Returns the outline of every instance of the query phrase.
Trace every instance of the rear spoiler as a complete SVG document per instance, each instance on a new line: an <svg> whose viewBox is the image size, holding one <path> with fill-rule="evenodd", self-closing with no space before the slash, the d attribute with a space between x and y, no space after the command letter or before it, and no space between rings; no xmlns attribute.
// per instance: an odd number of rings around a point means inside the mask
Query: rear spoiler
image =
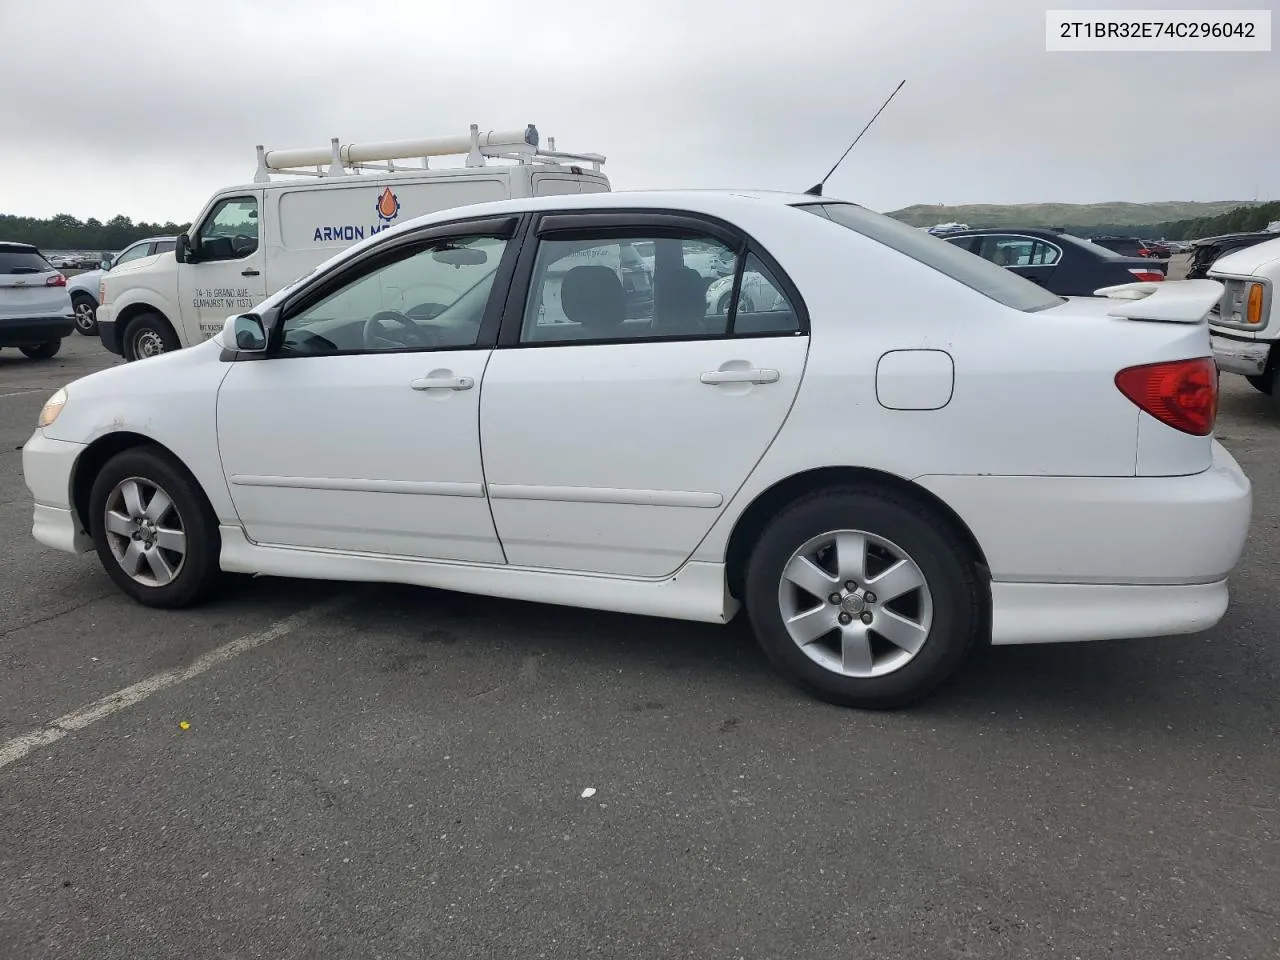
<svg viewBox="0 0 1280 960"><path fill-rule="evenodd" d="M1213 307L1218 304L1224 294L1224 285L1217 281L1206 279L1157 282L1135 282L1106 287L1095 291L1095 296L1105 297L1121 302L1107 312L1108 316L1127 319L1197 324L1203 322Z"/></svg>

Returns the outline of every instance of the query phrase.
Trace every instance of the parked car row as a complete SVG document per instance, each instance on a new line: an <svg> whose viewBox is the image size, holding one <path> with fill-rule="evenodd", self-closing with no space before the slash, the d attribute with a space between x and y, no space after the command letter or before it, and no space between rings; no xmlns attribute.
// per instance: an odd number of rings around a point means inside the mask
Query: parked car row
<svg viewBox="0 0 1280 960"><path fill-rule="evenodd" d="M47 254L46 258L51 265L59 269L95 269L101 261L108 258L111 254L102 252L61 252Z"/></svg>

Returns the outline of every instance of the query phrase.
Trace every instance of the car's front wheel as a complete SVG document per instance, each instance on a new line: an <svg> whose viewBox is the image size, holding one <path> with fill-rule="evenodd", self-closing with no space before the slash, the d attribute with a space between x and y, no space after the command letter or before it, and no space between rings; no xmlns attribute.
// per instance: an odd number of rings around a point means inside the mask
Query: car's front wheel
<svg viewBox="0 0 1280 960"><path fill-rule="evenodd" d="M142 604L162 608L186 607L209 596L222 579L218 563L220 544L216 518L202 491L187 471L158 449L145 447L126 450L107 462L95 480L90 495L90 529L100 561L121 590Z"/></svg>
<svg viewBox="0 0 1280 960"><path fill-rule="evenodd" d="M20 351L30 359L39 360L50 359L56 355L60 350L61 346L61 339L38 344L20 347Z"/></svg>
<svg viewBox="0 0 1280 960"><path fill-rule="evenodd" d="M972 556L944 518L912 499L887 488L853 486L821 490L792 504L773 519L763 531L749 559L745 584L745 601L754 632L775 667L794 684L831 703L864 708L893 708L921 698L956 671L983 623L983 592Z"/></svg>
<svg viewBox="0 0 1280 960"><path fill-rule="evenodd" d="M96 303L88 294L78 294L73 297L74 318L77 331L81 334L87 336L97 336Z"/></svg>

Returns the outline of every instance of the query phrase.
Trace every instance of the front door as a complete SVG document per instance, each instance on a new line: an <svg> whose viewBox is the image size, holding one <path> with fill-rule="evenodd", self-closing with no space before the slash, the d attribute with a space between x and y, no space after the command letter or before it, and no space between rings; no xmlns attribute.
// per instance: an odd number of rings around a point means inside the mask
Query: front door
<svg viewBox="0 0 1280 960"><path fill-rule="evenodd" d="M504 561L485 496L478 435L480 388L507 283L497 278L509 243L503 237L516 223L509 217L503 227L444 237L429 231L371 251L334 278L318 278L286 301L268 358L235 362L220 389L217 414L220 451L232 499L248 538L260 543L409 557L499 563Z"/></svg>
<svg viewBox="0 0 1280 960"><path fill-rule="evenodd" d="M195 261L179 264L179 303L181 318L171 318L181 326L180 335L184 347L217 335L229 315L249 310L266 297L264 257L260 240L261 191L251 191L244 194L219 199L190 234L194 240Z"/></svg>
<svg viewBox="0 0 1280 960"><path fill-rule="evenodd" d="M492 512L509 563L637 577L665 577L687 560L764 453L785 420L800 381L809 343L802 308L774 268L726 228L683 217L639 213L558 215L542 217L537 242L522 258L520 277L529 277L527 297L509 301L499 344L486 370L481 401L481 437ZM692 263L714 245L742 274L755 272L779 291L772 311L717 313L707 296L708 281ZM628 293L624 278L629 246L653 255L654 290L643 299Z"/></svg>

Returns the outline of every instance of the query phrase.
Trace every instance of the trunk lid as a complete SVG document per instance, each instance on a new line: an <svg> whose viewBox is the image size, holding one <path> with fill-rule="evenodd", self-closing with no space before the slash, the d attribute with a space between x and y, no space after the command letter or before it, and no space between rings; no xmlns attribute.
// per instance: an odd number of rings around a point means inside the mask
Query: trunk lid
<svg viewBox="0 0 1280 960"><path fill-rule="evenodd" d="M1129 368L1213 358L1206 316L1222 297L1223 287L1217 281L1197 280L1123 284L1098 291L1103 296L1070 298L1042 314L1080 322L1081 336L1093 338L1102 372L1113 378L1110 388L1127 397L1113 379ZM1163 476L1196 474L1211 467L1213 434L1198 436L1171 426L1131 401L1134 418L1134 458L1136 476ZM1211 392L1216 405L1216 380L1202 388Z"/></svg>

